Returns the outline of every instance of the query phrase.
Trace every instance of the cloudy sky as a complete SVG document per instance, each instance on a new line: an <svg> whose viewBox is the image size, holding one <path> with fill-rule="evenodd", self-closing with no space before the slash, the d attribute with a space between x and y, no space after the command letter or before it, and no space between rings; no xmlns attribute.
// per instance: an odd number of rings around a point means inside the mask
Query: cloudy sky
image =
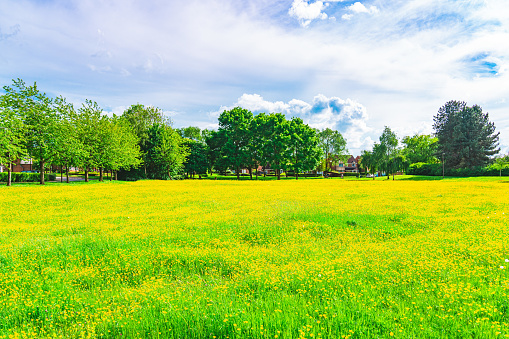
<svg viewBox="0 0 509 339"><path fill-rule="evenodd" d="M482 106L501 133L501 144L504 152L509 151L509 6L506 0L367 0L363 1L263 0L1 0L0 5L0 85L10 85L13 78L21 78L28 83L36 82L41 90L52 96L61 95L78 105L86 99L96 100L105 111L119 113L131 105L138 103L159 107L172 117L175 127L192 126L212 128L217 126L217 117L223 110L239 106L258 112L284 112L288 117L300 116L312 126L320 128L331 127L343 133L353 154L370 148L386 124L401 136L432 132L433 117L441 105L452 99Z"/></svg>

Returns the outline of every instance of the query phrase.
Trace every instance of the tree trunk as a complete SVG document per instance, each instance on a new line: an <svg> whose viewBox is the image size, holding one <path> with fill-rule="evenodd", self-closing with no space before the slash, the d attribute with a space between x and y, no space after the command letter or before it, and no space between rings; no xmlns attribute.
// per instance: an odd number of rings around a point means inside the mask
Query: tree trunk
<svg viewBox="0 0 509 339"><path fill-rule="evenodd" d="M40 183L41 185L45 185L44 176L44 163L41 159L40 164Z"/></svg>
<svg viewBox="0 0 509 339"><path fill-rule="evenodd" d="M392 177L393 175L393 182L395 179L395 174L393 173Z"/></svg>
<svg viewBox="0 0 509 339"><path fill-rule="evenodd" d="M89 171L87 167L85 170L85 182L89 182Z"/></svg>
<svg viewBox="0 0 509 339"><path fill-rule="evenodd" d="M11 186L12 184L12 163L9 163L7 167L8 174L7 181L7 186Z"/></svg>
<svg viewBox="0 0 509 339"><path fill-rule="evenodd" d="M113 170L111 170L109 174L109 178L111 182L112 181L113 175Z"/></svg>
<svg viewBox="0 0 509 339"><path fill-rule="evenodd" d="M240 180L240 171L238 166L236 169L237 180Z"/></svg>
<svg viewBox="0 0 509 339"><path fill-rule="evenodd" d="M252 168L249 168L250 180L253 180L252 172Z"/></svg>
<svg viewBox="0 0 509 339"><path fill-rule="evenodd" d="M63 182L63 166L62 164L60 169L61 175L61 182Z"/></svg>
<svg viewBox="0 0 509 339"><path fill-rule="evenodd" d="M277 168L278 167L276 170L277 174L277 180L280 180L280 171L279 164L277 164Z"/></svg>
<svg viewBox="0 0 509 339"><path fill-rule="evenodd" d="M104 171L102 167L99 169L100 174L99 181L102 182L103 182L103 173Z"/></svg>
<svg viewBox="0 0 509 339"><path fill-rule="evenodd" d="M299 174L297 169L295 172L296 181L297 179L298 181L298 174Z"/></svg>
<svg viewBox="0 0 509 339"><path fill-rule="evenodd" d="M69 167L67 163L66 168L66 182L69 183Z"/></svg>

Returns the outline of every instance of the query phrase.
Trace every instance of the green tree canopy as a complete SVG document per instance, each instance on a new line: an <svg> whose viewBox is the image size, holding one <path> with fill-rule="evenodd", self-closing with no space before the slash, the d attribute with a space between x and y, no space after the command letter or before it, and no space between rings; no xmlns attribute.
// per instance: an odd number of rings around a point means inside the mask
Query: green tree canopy
<svg viewBox="0 0 509 339"><path fill-rule="evenodd" d="M149 177L157 179L172 179L181 174L184 169L184 164L189 153L188 149L184 145L184 139L171 127L165 124L156 123L148 129L147 156L148 161L147 168Z"/></svg>
<svg viewBox="0 0 509 339"><path fill-rule="evenodd" d="M287 150L291 139L290 132L290 124L282 113L273 113L269 114L261 113L256 116L259 122L259 129L262 134L263 145L262 148L263 160L271 165L269 166L276 171L277 180L280 180L281 170L286 164L288 159L288 154Z"/></svg>
<svg viewBox="0 0 509 339"><path fill-rule="evenodd" d="M248 147L250 140L250 128L253 115L250 111L238 107L236 107L228 111L225 110L219 117L219 131L224 137L225 142L222 146L221 151L229 167L235 170L238 180L240 176L240 170L249 164L249 158Z"/></svg>
<svg viewBox="0 0 509 339"><path fill-rule="evenodd" d="M4 89L8 98L10 108L15 111L17 115L22 117L24 124L24 128L28 155L39 163L40 177L40 184L44 184L44 168L53 160L56 155L56 143L58 139L58 117L52 101L46 94L39 91L35 82L32 86L27 86L21 79L13 80L13 87L5 86Z"/></svg>
<svg viewBox="0 0 509 339"><path fill-rule="evenodd" d="M55 107L58 115L58 128L59 132L57 136L56 149L56 155L54 161L63 168L65 165L67 182L69 184L69 166L79 166L86 155L83 144L79 137L78 130L78 117L73 105L67 102L65 98L61 97L57 97L54 102Z"/></svg>
<svg viewBox="0 0 509 339"><path fill-rule="evenodd" d="M499 176L503 175L502 174L502 170L508 166L509 166L509 155L504 155L506 156L499 156L494 159L493 166L495 169L499 170Z"/></svg>
<svg viewBox="0 0 509 339"><path fill-rule="evenodd" d="M369 173L373 175L373 180L375 179L375 175L378 170L379 164L379 160L376 155L376 150L372 151L368 151L364 150L361 154L360 165Z"/></svg>
<svg viewBox="0 0 509 339"><path fill-rule="evenodd" d="M407 136L401 141L405 145L402 151L402 153L410 164L422 162L423 163L438 163L436 156L438 144L438 138L434 137L430 135L422 135L416 134L413 136Z"/></svg>
<svg viewBox="0 0 509 339"><path fill-rule="evenodd" d="M25 127L23 123L22 116L19 115L19 111L12 109L11 104L11 99L8 94L0 96L0 164L5 166L8 172L7 182L7 186L10 186L12 181L11 179L12 165L17 160L26 157L27 153L25 141Z"/></svg>
<svg viewBox="0 0 509 339"><path fill-rule="evenodd" d="M468 107L465 102L459 101L450 101L443 105L439 110L436 116L434 116L434 125L435 135L438 139L437 157L441 158L443 154L447 168L469 168L479 166L483 166L489 163L494 155L501 151L498 147L499 133L496 132L494 123L489 121L488 113L483 113L481 107L476 105Z"/></svg>
<svg viewBox="0 0 509 339"><path fill-rule="evenodd" d="M346 141L341 134L341 133L336 130L331 130L330 128L326 128L318 133L320 147L323 153L326 171L331 170L333 165L341 161L345 162L348 157L348 151L346 147Z"/></svg>
<svg viewBox="0 0 509 339"><path fill-rule="evenodd" d="M205 143L195 140L187 138L183 138L183 143L184 147L188 149L189 153L184 164L184 169L188 177L190 176L194 177L195 174L206 174L209 167L207 155L208 155L208 147Z"/></svg>
<svg viewBox="0 0 509 339"><path fill-rule="evenodd" d="M393 160L398 154L398 149L397 149L399 142L397 137L395 133L386 125L382 134L379 138L380 143L374 147L374 153L378 158L379 169L387 174L387 179L389 179L389 175L394 173L396 170L393 165L394 161Z"/></svg>
<svg viewBox="0 0 509 339"><path fill-rule="evenodd" d="M288 167L295 172L296 180L298 177L299 173L315 169L319 162L322 155L322 151L319 146L319 139L316 130L303 123L302 119L298 118L292 118L289 125L290 139L288 145Z"/></svg>
<svg viewBox="0 0 509 339"><path fill-rule="evenodd" d="M189 127L180 128L176 129L177 132L182 138L186 138L198 141L204 141L204 136L201 132L201 128L193 126L189 126Z"/></svg>

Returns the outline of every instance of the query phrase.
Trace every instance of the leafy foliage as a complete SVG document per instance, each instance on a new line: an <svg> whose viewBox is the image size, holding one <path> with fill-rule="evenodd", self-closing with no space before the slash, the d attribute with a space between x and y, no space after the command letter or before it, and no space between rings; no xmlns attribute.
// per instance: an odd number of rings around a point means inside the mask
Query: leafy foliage
<svg viewBox="0 0 509 339"><path fill-rule="evenodd" d="M336 164L340 161L346 162L348 155L348 151L346 147L346 141L341 134L341 133L336 130L331 130L330 127L318 132L319 141L319 145L321 148L323 153L325 166L325 170L327 171L332 169L332 165Z"/></svg>
<svg viewBox="0 0 509 339"><path fill-rule="evenodd" d="M498 148L499 132L495 133L495 124L489 121L488 113L483 113L481 107L477 105L468 108L465 102L459 101L450 101L443 105L439 110L436 116L434 116L434 125L435 135L438 139L438 147L437 154L439 158L443 155L447 167L455 169L484 166L490 162L492 157L498 153L500 149Z"/></svg>
<svg viewBox="0 0 509 339"><path fill-rule="evenodd" d="M438 138L434 137L430 135L422 135L416 134L413 136L407 136L403 138L402 143L406 146L402 149L402 153L408 161L411 164L420 162L425 163L437 163L438 159L436 158L438 143Z"/></svg>
<svg viewBox="0 0 509 339"><path fill-rule="evenodd" d="M184 168L184 163L189 153L187 148L184 145L184 141L176 131L168 125L156 123L149 128L148 133L148 141L146 145L148 163L147 164L147 172L149 178L164 179L173 179L179 176L182 172Z"/></svg>
<svg viewBox="0 0 509 339"><path fill-rule="evenodd" d="M224 137L224 143L220 149L228 167L234 169L238 179L241 171L240 170L248 165L249 156L248 147L251 135L250 130L251 122L253 118L253 114L249 111L240 107L236 107L229 111L224 111L219 117L219 131Z"/></svg>
<svg viewBox="0 0 509 339"><path fill-rule="evenodd" d="M299 172L311 171L311 170L315 169L321 158L322 152L319 146L319 138L315 130L303 123L302 119L298 118L293 118L290 122L289 130L290 132L290 140L288 150L289 155L288 156L289 162L287 167L295 172L296 179L298 179Z"/></svg>
<svg viewBox="0 0 509 339"><path fill-rule="evenodd" d="M184 164L184 169L188 177L190 176L194 177L195 174L206 174L209 167L207 157L208 152L208 148L206 144L202 142L190 139L184 138L182 144L189 152L186 160Z"/></svg>

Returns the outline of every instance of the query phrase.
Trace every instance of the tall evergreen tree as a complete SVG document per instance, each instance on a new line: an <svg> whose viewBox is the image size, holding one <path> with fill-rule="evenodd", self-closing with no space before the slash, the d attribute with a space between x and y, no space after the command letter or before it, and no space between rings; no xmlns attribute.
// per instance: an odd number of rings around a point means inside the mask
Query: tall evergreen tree
<svg viewBox="0 0 509 339"><path fill-rule="evenodd" d="M459 101L450 101L443 105L439 110L436 116L434 116L434 125L435 135L438 139L438 150L437 154L438 158L444 158L448 168L468 168L487 165L494 155L498 154L500 150L498 147L499 133L496 132L494 123L489 121L488 113L483 113L481 106L475 105L469 108L465 102Z"/></svg>

